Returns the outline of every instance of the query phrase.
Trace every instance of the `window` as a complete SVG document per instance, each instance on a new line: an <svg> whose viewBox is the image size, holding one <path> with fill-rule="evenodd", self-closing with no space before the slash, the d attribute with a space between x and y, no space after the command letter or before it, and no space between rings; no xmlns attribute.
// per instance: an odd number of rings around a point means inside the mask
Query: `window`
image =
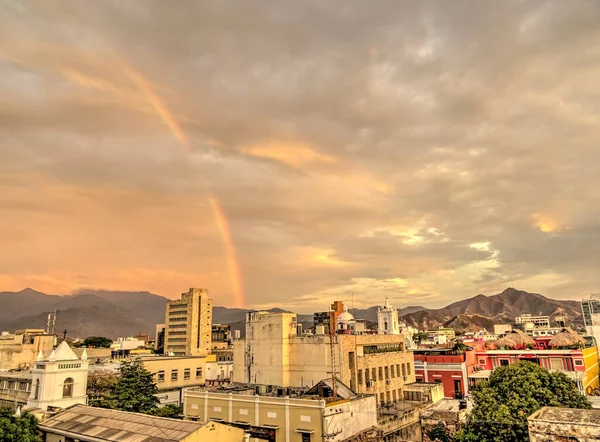
<svg viewBox="0 0 600 442"><path fill-rule="evenodd" d="M386 366L384 367L385 375L385 379L389 379L389 371L388 366Z"/></svg>
<svg viewBox="0 0 600 442"><path fill-rule="evenodd" d="M63 386L63 398L69 398L73 396L73 388L74 382L73 378L68 377L70 378L65 379Z"/></svg>
<svg viewBox="0 0 600 442"><path fill-rule="evenodd" d="M301 435L301 442L311 442L311 434L306 432L302 432Z"/></svg>
<svg viewBox="0 0 600 442"><path fill-rule="evenodd" d="M380 394L380 404L384 403L385 399L384 394L382 391Z"/></svg>
<svg viewBox="0 0 600 442"><path fill-rule="evenodd" d="M359 385L363 383L363 374L362 370L358 370L357 379L357 381Z"/></svg>
<svg viewBox="0 0 600 442"><path fill-rule="evenodd" d="M434 380L436 384L442 383L442 380L439 378L437 378Z"/></svg>
<svg viewBox="0 0 600 442"><path fill-rule="evenodd" d="M388 391L386 392L387 402L391 402L391 396L390 391Z"/></svg>
<svg viewBox="0 0 600 442"><path fill-rule="evenodd" d="M191 377L191 373L190 375L191 370L189 368L185 368L187 369L184 369L184 380L189 380Z"/></svg>
<svg viewBox="0 0 600 442"><path fill-rule="evenodd" d="M367 368L365 370L365 383L367 383L368 384L370 380L370 370L371 369Z"/></svg>
<svg viewBox="0 0 600 442"><path fill-rule="evenodd" d="M484 359L479 359L478 362L478 364L484 366L482 365L486 365L486 360Z"/></svg>
<svg viewBox="0 0 600 442"><path fill-rule="evenodd" d="M372 368L372 375L371 379L374 381L378 380L377 379L376 370L376 368Z"/></svg>
<svg viewBox="0 0 600 442"><path fill-rule="evenodd" d="M392 393L393 397L393 401L396 402L397 400L397 395L396 390L393 390Z"/></svg>
<svg viewBox="0 0 600 442"><path fill-rule="evenodd" d="M395 374L394 365L391 365L390 368L391 378L395 378Z"/></svg>
<svg viewBox="0 0 600 442"><path fill-rule="evenodd" d="M383 380L383 371L382 367L378 367L379 380Z"/></svg>
<svg viewBox="0 0 600 442"><path fill-rule="evenodd" d="M411 375L411 368L410 363L406 363L408 377L409 376Z"/></svg>
<svg viewBox="0 0 600 442"><path fill-rule="evenodd" d="M578 366L582 366L584 365L583 360L577 359L574 360L574 365Z"/></svg>
<svg viewBox="0 0 600 442"><path fill-rule="evenodd" d="M40 381L39 379L36 379L34 393L34 399L39 399L39 395Z"/></svg>
<svg viewBox="0 0 600 442"><path fill-rule="evenodd" d="M197 367L196 370L196 378L201 378L202 376L202 369L201 367Z"/></svg>
<svg viewBox="0 0 600 442"><path fill-rule="evenodd" d="M404 363L401 365L402 369L402 376L405 377L406 375L406 371Z"/></svg>
<svg viewBox="0 0 600 442"><path fill-rule="evenodd" d="M178 379L178 369L172 369L171 372L171 381L177 381Z"/></svg>
<svg viewBox="0 0 600 442"><path fill-rule="evenodd" d="M501 359L500 361L499 359L500 366L508 366L509 364L509 360L507 359Z"/></svg>
<svg viewBox="0 0 600 442"><path fill-rule="evenodd" d="M396 372L398 377L400 377L400 364L396 364Z"/></svg>
<svg viewBox="0 0 600 442"><path fill-rule="evenodd" d="M164 382L165 380L165 371L163 370L161 370L157 372L157 382Z"/></svg>
<svg viewBox="0 0 600 442"><path fill-rule="evenodd" d="M388 329L388 322L386 321L384 321L384 330L387 331Z"/></svg>

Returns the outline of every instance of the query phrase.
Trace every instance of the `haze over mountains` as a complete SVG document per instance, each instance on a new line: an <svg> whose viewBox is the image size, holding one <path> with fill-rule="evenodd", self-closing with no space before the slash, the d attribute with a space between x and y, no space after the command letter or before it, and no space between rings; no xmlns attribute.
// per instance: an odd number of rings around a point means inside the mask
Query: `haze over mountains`
<svg viewBox="0 0 600 442"><path fill-rule="evenodd" d="M113 337L135 335L142 332L153 335L156 324L164 322L166 298L147 292L128 292L93 290L78 294L66 296L48 295L28 288L18 292L0 292L0 330L12 332L24 328L46 328L48 312L58 311L55 331L59 334L66 329L69 337L85 337L93 335ZM581 323L581 313L578 301L553 300L540 295L509 288L494 296L480 295L453 303L441 309L427 309L417 306L410 306L399 310L400 315L408 324L421 329L428 329L447 326L463 331L485 328L491 330L494 324L512 321L515 316L525 313L548 315L552 317L565 314L576 324ZM252 310L221 307L213 307L213 322L231 324L232 329L244 330L245 313ZM350 309L356 318L376 322L377 305L366 309ZM298 315L298 320L306 327L312 326L312 315ZM279 308L271 311L284 311Z"/></svg>

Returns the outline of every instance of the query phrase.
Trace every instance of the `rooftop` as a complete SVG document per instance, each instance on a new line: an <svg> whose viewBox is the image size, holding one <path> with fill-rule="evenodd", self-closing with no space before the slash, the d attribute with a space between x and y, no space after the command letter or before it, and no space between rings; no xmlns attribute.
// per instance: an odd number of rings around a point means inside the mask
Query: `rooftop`
<svg viewBox="0 0 600 442"><path fill-rule="evenodd" d="M533 414L527 419L530 421L538 421L560 423L566 423L572 425L583 425L600 427L600 410L594 409L578 409L549 407L544 407Z"/></svg>
<svg viewBox="0 0 600 442"><path fill-rule="evenodd" d="M448 398L444 398L437 402L427 409L425 413L432 412L460 412L460 400ZM472 401L467 401L467 412L471 409L473 404Z"/></svg>
<svg viewBox="0 0 600 442"><path fill-rule="evenodd" d="M200 428L201 424L194 422L163 418L135 413L92 407L84 405L75 405L39 424L39 428L43 431L67 435L84 441L91 440L102 440L112 442L179 442Z"/></svg>

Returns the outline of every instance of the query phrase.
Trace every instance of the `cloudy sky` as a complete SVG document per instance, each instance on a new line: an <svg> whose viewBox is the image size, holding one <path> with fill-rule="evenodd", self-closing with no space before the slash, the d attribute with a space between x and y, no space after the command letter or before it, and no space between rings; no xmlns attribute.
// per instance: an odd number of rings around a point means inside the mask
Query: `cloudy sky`
<svg viewBox="0 0 600 442"><path fill-rule="evenodd" d="M3 1L0 9L0 290L18 290L27 286L50 293L69 293L86 288L145 290L173 298L193 285L211 290L216 305L266 307L278 305L309 313L340 297L363 307L382 302L386 294L397 305L438 306L479 293L494 294L509 286L561 298L575 299L600 290L600 4L592 1L336 1L100 1Z"/></svg>

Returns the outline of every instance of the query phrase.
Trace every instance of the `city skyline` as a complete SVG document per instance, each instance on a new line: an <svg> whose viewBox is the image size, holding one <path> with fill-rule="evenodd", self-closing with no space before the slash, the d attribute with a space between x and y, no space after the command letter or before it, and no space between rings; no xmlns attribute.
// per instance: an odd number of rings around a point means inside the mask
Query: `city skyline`
<svg viewBox="0 0 600 442"><path fill-rule="evenodd" d="M335 299L353 299L359 306L380 305L387 294L394 305L438 307L481 293L491 296L510 286L556 298L578 300L600 288L596 267L600 250L600 213L597 86L600 7L590 2L564 3L507 1L497 4L462 1L399 2L326 4L320 2L232 3L218 1L172 6L156 0L141 4L110 1L95 3L32 1L0 5L0 97L0 237L4 252L0 258L0 291L32 287L45 293L66 294L86 288L152 292L175 300L189 287L208 287L216 305L254 307L284 306L294 311L320 310Z"/></svg>

